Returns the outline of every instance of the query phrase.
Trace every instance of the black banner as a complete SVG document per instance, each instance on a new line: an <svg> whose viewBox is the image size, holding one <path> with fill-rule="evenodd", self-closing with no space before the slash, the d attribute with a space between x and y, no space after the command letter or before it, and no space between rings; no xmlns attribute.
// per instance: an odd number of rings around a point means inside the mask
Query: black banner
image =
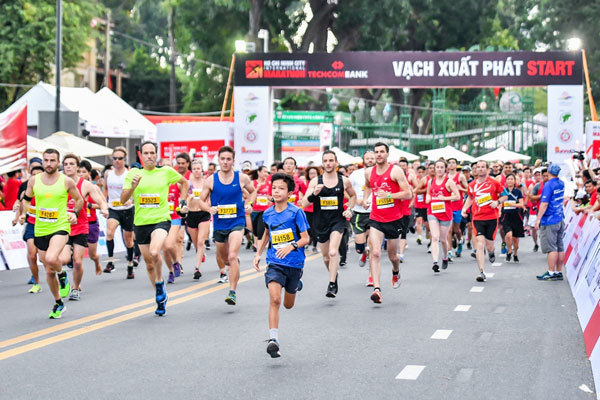
<svg viewBox="0 0 600 400"><path fill-rule="evenodd" d="M495 87L518 86L582 85L582 58L580 52L553 51L549 52L351 52L329 53L271 53L237 54L235 66L235 86L310 87Z"/></svg>

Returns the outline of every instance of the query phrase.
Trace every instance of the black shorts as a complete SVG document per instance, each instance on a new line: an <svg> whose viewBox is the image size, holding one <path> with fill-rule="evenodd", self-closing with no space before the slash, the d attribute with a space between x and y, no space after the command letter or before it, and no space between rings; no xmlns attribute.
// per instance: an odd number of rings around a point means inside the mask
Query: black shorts
<svg viewBox="0 0 600 400"><path fill-rule="evenodd" d="M151 238L152 233L156 230L161 229L168 233L171 227L171 222L169 219L168 221L164 221L154 224L143 225L139 225L134 226L135 238L138 245L146 245L150 244Z"/></svg>
<svg viewBox="0 0 600 400"><path fill-rule="evenodd" d="M79 234L74 236L69 236L69 241L68 239L67 245L72 246L77 245L88 248L88 234Z"/></svg>
<svg viewBox="0 0 600 400"><path fill-rule="evenodd" d="M347 221L345 220L340 220L334 221L329 225L324 227L320 225L316 230L316 238L319 243L324 243L329 241L331 233L335 231L343 234L345 230L347 225Z"/></svg>
<svg viewBox="0 0 600 400"><path fill-rule="evenodd" d="M109 214L108 219L112 219L117 220L121 227L125 231L130 232L134 230L134 208L120 210L116 210L109 208Z"/></svg>
<svg viewBox="0 0 600 400"><path fill-rule="evenodd" d="M231 229L221 230L215 230L213 233L213 238L215 242L224 243L227 241L230 234L235 231L243 231L245 230L245 226L241 225L240 226L236 226Z"/></svg>
<svg viewBox="0 0 600 400"><path fill-rule="evenodd" d="M51 238L56 235L63 235L68 237L69 233L63 230L60 230L51 234L43 236L38 236L34 237L34 244L37 249L41 251L47 251Z"/></svg>
<svg viewBox="0 0 600 400"><path fill-rule="evenodd" d="M284 266L276 264L269 264L265 274L265 282L268 288L269 283L273 281L279 283L284 288L287 293L294 294L297 292L298 285L303 273L303 269Z"/></svg>
<svg viewBox="0 0 600 400"><path fill-rule="evenodd" d="M496 236L498 221L497 219L493 219L489 220L477 220L473 221L473 228L475 231L475 236L484 236L486 240L494 241Z"/></svg>
<svg viewBox="0 0 600 400"><path fill-rule="evenodd" d="M397 239L401 236L402 224L401 219L393 221L387 222L380 222L370 219L370 227L379 231L384 234L385 239Z"/></svg>
<svg viewBox="0 0 600 400"><path fill-rule="evenodd" d="M361 234L366 233L370 226L370 213L366 212L365 213L359 212L354 212L350 221L353 233L357 235Z"/></svg>
<svg viewBox="0 0 600 400"><path fill-rule="evenodd" d="M404 215L400 220L400 227L401 229L400 234L400 238L402 239L406 239L408 232L409 229L410 215Z"/></svg>
<svg viewBox="0 0 600 400"><path fill-rule="evenodd" d="M425 221L427 221L427 208L415 208L415 218L421 218Z"/></svg>
<svg viewBox="0 0 600 400"><path fill-rule="evenodd" d="M512 232L513 237L520 238L524 238L524 225L523 218L519 212L511 212L507 213L503 213L501 220L501 225L503 230L505 234L511 232Z"/></svg>
<svg viewBox="0 0 600 400"><path fill-rule="evenodd" d="M264 211L253 211L251 214L252 229L252 233L254 234L256 241L262 239L265 231L264 218L263 220Z"/></svg>
<svg viewBox="0 0 600 400"><path fill-rule="evenodd" d="M198 229L199 224L205 222L209 222L211 217L210 213L203 211L189 211L187 215L186 221L186 225L190 228L194 229Z"/></svg>

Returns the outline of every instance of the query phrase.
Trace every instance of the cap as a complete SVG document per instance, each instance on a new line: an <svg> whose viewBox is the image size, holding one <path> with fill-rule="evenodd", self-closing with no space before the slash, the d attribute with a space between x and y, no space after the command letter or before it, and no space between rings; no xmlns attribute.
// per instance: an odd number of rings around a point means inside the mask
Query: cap
<svg viewBox="0 0 600 400"><path fill-rule="evenodd" d="M586 192L583 190L579 190L574 198L578 200L583 198L585 196Z"/></svg>
<svg viewBox="0 0 600 400"><path fill-rule="evenodd" d="M252 163L249 161L244 161L242 164L242 170L251 170L252 168Z"/></svg>
<svg viewBox="0 0 600 400"><path fill-rule="evenodd" d="M37 163L42 164L43 162L41 161L43 160L38 157L32 157L29 161L29 165L34 164L32 163Z"/></svg>
<svg viewBox="0 0 600 400"><path fill-rule="evenodd" d="M542 171L542 169L540 168L535 168L533 172L534 174L537 173L541 173Z"/></svg>
<svg viewBox="0 0 600 400"><path fill-rule="evenodd" d="M557 164L551 164L548 168L548 172L552 175L554 176L558 176L561 170L561 167Z"/></svg>
<svg viewBox="0 0 600 400"><path fill-rule="evenodd" d="M472 168L470 166L466 165L464 166L462 166L462 171L467 171L471 172L472 170Z"/></svg>

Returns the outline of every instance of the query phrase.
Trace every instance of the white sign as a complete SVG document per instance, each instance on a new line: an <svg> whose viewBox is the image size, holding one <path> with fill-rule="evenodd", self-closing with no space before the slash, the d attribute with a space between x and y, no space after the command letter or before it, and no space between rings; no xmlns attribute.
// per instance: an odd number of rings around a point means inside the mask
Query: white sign
<svg viewBox="0 0 600 400"><path fill-rule="evenodd" d="M15 215L15 213L11 211L0 211L0 270L9 269L27 268L29 265L27 259L27 249L26 244L23 240L22 237L24 229L24 225L18 224L14 226L12 225Z"/></svg>
<svg viewBox="0 0 600 400"><path fill-rule="evenodd" d="M587 121L585 126L586 136L586 155L588 159L596 158L597 154L600 153L600 122L596 121Z"/></svg>
<svg viewBox="0 0 600 400"><path fill-rule="evenodd" d="M97 215L99 226L99 231L98 247L97 251L100 256L108 255L106 243L107 220L101 215L98 212ZM126 250L122 236L122 231L119 225L115 231L114 238L114 255L122 252L126 252Z"/></svg>
<svg viewBox="0 0 600 400"><path fill-rule="evenodd" d="M272 162L273 137L272 133L271 116L270 87L234 87L234 108L235 114L234 143L234 147L236 154L236 167L239 169L244 161L251 161L255 166L268 165Z"/></svg>
<svg viewBox="0 0 600 400"><path fill-rule="evenodd" d="M323 151L325 148L329 148L332 146L333 130L333 124L331 123L320 123L320 146Z"/></svg>
<svg viewBox="0 0 600 400"><path fill-rule="evenodd" d="M547 153L548 161L560 164L562 171L569 171L568 162L571 158L574 151L581 151L585 150L585 139L583 129L583 85L553 85L548 87L547 97L548 113L548 132Z"/></svg>

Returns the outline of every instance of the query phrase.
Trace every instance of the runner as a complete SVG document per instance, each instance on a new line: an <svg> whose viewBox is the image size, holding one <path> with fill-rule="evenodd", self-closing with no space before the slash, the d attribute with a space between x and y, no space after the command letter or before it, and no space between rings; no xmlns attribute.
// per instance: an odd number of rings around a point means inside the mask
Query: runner
<svg viewBox="0 0 600 400"><path fill-rule="evenodd" d="M35 197L36 209L36 220L34 232L34 243L38 251L40 259L46 270L46 280L55 301L48 318L54 319L61 318L65 308L62 298L68 296L70 289L66 271L62 271L62 264L60 258L60 253L67 244L71 227L70 223L75 223L84 201L73 180L58 172L59 162L59 152L54 149L46 149L43 154L43 162L44 172L31 177L23 198L23 208L28 210L31 202ZM69 194L74 200L73 212L67 212L67 202Z"/></svg>
<svg viewBox="0 0 600 400"><path fill-rule="evenodd" d="M422 245L423 235L423 226L427 219L427 205L425 201L425 198L427 190L427 181L425 180L426 168L423 166L419 165L417 169L417 186L415 189L415 200L414 204L415 210L415 221L417 237L416 241L418 245Z"/></svg>
<svg viewBox="0 0 600 400"><path fill-rule="evenodd" d="M180 276L182 272L181 260L183 255L183 239L181 235L183 220L178 211L181 193L188 193L189 189L182 191L178 183L169 185L168 194L168 201L171 223L163 248L164 259L169 271L167 283L172 285L175 281L175 278ZM165 160L165 166L171 167L170 160Z"/></svg>
<svg viewBox="0 0 600 400"><path fill-rule="evenodd" d="M143 142L140 147L143 169L134 168L128 172L123 185L123 192L120 197L120 202L125 205L133 195L135 203L135 210L134 223L135 235L147 267L148 277L156 292L155 298L157 305L155 314L162 317L166 312L166 305L168 298L162 276L162 259L160 253L171 225L168 198L169 186L176 183L180 184L180 194L187 195L189 186L187 180L170 167L156 168L158 146L152 142ZM180 200L181 213L188 213L187 205L185 200Z"/></svg>
<svg viewBox="0 0 600 400"><path fill-rule="evenodd" d="M113 169L105 172L105 177L104 196L108 198L109 212L107 223L106 243L109 260L103 272L110 273L115 269L114 262L114 237L116 229L120 224L126 248L128 265L127 268L127 279L133 279L134 275L133 268L138 265L133 258L134 254L133 226L134 222L134 207L133 203L130 199L125 203L121 203L120 198L123 191L123 184L128 171L125 167L125 161L127 154L125 147L116 147L112 152Z"/></svg>
<svg viewBox="0 0 600 400"><path fill-rule="evenodd" d="M532 185L528 193L528 202L530 205L528 220L528 224L531 230L531 234L534 244L533 252L537 252L539 250L538 239L538 230L536 227L538 209L544 184L547 179L547 168L536 168L533 175L536 183Z"/></svg>
<svg viewBox="0 0 600 400"><path fill-rule="evenodd" d="M270 337L267 347L267 352L273 358L279 357L279 310L281 302L281 290L285 289L283 303L285 308L290 309L294 306L297 291L302 289L302 283L301 279L305 260L305 246L309 244L308 223L306 217L301 209L289 203L287 198L294 193L294 180L286 174L277 173L272 178L272 194L275 204L266 210L262 216L265 227L264 234L258 244L257 253L254 259L253 264L256 271L260 271L259 265L263 251L269 245L266 258L267 268L265 275L265 281L270 295L269 316L269 333Z"/></svg>
<svg viewBox="0 0 600 400"><path fill-rule="evenodd" d="M210 228L210 212L202 211L200 199L205 179L203 173L201 160L196 159L191 163L192 173L189 182L189 193L188 197L189 211L186 220L187 228L196 250L196 267L194 272L193 279L198 280L202 275L200 269L201 265L205 260L205 242L208 240Z"/></svg>
<svg viewBox="0 0 600 400"><path fill-rule="evenodd" d="M314 204L310 203L309 205L303 208L309 224L309 234L310 240L309 245L312 245L312 253L318 253L317 246L316 232L314 226L316 222L314 219ZM309 166L305 171L305 178L307 182L309 182L320 175L320 171L318 167L314 166Z"/></svg>
<svg viewBox="0 0 600 400"><path fill-rule="evenodd" d="M338 292L339 246L347 223L346 219L352 216L351 210L354 206L356 199L356 194L349 179L337 173L337 156L332 150L325 150L322 156L323 175L317 177L310 181L302 206L308 206L309 202L314 204L314 210L316 222L315 226L317 239L320 244L324 263L329 272L329 282L325 297L335 298ZM348 209L344 210L344 192L349 194Z"/></svg>
<svg viewBox="0 0 600 400"><path fill-rule="evenodd" d="M457 171L458 161L454 158L450 158L447 160L448 166L448 177L453 180L459 192L459 198L451 203L452 215L452 220L451 229L449 235L449 240L452 244L452 248L456 248L456 257L461 257L463 246L463 237L461 229L462 216L461 213L463 205L463 195L466 194L468 186L467 181L464 175ZM449 252L449 256L452 257L452 251L450 248Z"/></svg>
<svg viewBox="0 0 600 400"><path fill-rule="evenodd" d="M72 260L73 266L73 284L70 291L69 300L80 301L81 283L83 276L83 259L85 251L88 245L89 224L87 214L87 203L85 200L89 195L100 207L101 212L106 218L108 215L108 208L106 202L99 189L90 182L78 176L78 170L80 161L79 157L73 154L66 154L63 159L63 171L66 176L78 184L76 186L84 201L83 210L78 214L76 223L71 223L69 238L67 244L62 250L60 257L64 266ZM75 199L71 196L69 196L67 204L67 211L74 213Z"/></svg>
<svg viewBox="0 0 600 400"><path fill-rule="evenodd" d="M360 255L359 264L360 268L365 266L369 255L369 249L366 245L369 232L369 226L371 207L364 208L365 176L365 169L372 167L375 163L375 156L372 151L368 151L363 154L363 169L359 169L353 172L349 177L356 195L356 204L353 209L353 214L351 220L351 224L355 237L355 246L356 252ZM372 285L373 283L371 274L369 274L367 285Z"/></svg>
<svg viewBox="0 0 600 400"><path fill-rule="evenodd" d="M257 192L256 199L250 216L251 218L252 232L257 243L262 238L265 227L263 219L263 213L272 205L271 188L271 179L268 168L263 165L257 169L257 179L252 182ZM258 247L254 247L255 252Z"/></svg>
<svg viewBox="0 0 600 400"><path fill-rule="evenodd" d="M472 228L472 216L471 209L467 209L467 217L461 217L461 232L463 235L463 239L466 235L466 241L467 247L470 251L473 248L471 243L473 235ZM472 167L466 164L461 170L461 171L465 177L467 184L467 188L470 183L474 180L472 173ZM467 193L462 194L463 200L463 206L464 202L468 196Z"/></svg>
<svg viewBox="0 0 600 400"><path fill-rule="evenodd" d="M250 178L246 175L234 170L235 154L234 150L228 146L222 146L218 152L218 160L221 170L206 179L201 195L202 209L209 212L213 215L214 237L217 247L217 262L221 271L221 281L224 282L225 265L229 265L229 279L230 289L225 301L228 305L237 305L236 292L239 276L239 261L238 256L245 227L245 211L251 211L251 205L256 197L256 192ZM242 188L249 192L249 198L244 202Z"/></svg>
<svg viewBox="0 0 600 400"><path fill-rule="evenodd" d="M408 233L414 199L413 195L410 199L400 200L402 213L401 224L401 229L399 245L399 254L400 262L404 263L404 255L407 243L406 238ZM408 183L413 191L418 185L416 177L408 167L408 163L407 158L401 157L397 165L403 170Z"/></svg>
<svg viewBox="0 0 600 400"><path fill-rule="evenodd" d="M443 260L442 261L442 269L447 269L448 265L448 249L449 245L448 238L448 234L453 218L453 202L460 197L459 192L454 179L446 173L447 165L443 158L434 163L435 172L435 176L428 184L426 198L426 203L428 204L427 215L431 237L431 251L433 262L432 270L436 273L440 271L438 263L439 259L439 247L438 240L441 240Z"/></svg>
<svg viewBox="0 0 600 400"><path fill-rule="evenodd" d="M101 207L94 202L91 196L88 196L86 200L87 204L87 215L89 227L88 240L88 255L95 265L96 275L102 275L102 268L100 262L100 257L97 250L98 246L99 232L99 226L97 216L97 210ZM86 160L82 160L79 165L78 176L86 181L90 181L90 174L92 170L92 167L90 162ZM99 191L100 189L97 185L91 182Z"/></svg>
<svg viewBox="0 0 600 400"><path fill-rule="evenodd" d="M486 161L478 161L476 167L477 178L469 185L468 192L468 198L463 207L462 216L466 217L467 211L472 205L472 213L473 225L475 236L475 246L477 263L480 272L475 279L479 282L486 282L484 248L487 248L490 263L494 263L496 259L494 253L495 249L494 244L498 222L498 208L499 204L498 199L503 190L503 188L497 180L488 176L488 167Z"/></svg>
<svg viewBox="0 0 600 400"><path fill-rule="evenodd" d="M283 172L294 179L295 186L294 193L290 196L289 200L293 205L299 206L306 192L306 185L301 179L297 177L296 173L297 169L297 165L296 160L292 157L288 157L283 160Z"/></svg>
<svg viewBox="0 0 600 400"><path fill-rule="evenodd" d="M381 251L383 240L387 238L387 249L389 258L392 263L392 284L395 289L400 287L400 278L398 248L398 239L400 235L402 214L400 200L408 199L413 195L401 167L390 165L387 161L389 154L389 148L387 144L378 141L374 147L376 165L365 170L365 186L364 203L366 208L373 204L370 220L369 247L371 251L370 258L370 266L374 284L374 290L370 298L374 303L382 303L382 296L380 286L380 275Z"/></svg>
<svg viewBox="0 0 600 400"><path fill-rule="evenodd" d="M511 257L515 264L519 262L518 254L519 242L519 238L524 238L523 215L523 211L526 207L523 203L523 195L520 189L516 188L516 178L512 173L506 176L506 182L507 186L502 193L499 202L503 205L500 222L505 233L506 247L507 247L506 262L511 262Z"/></svg>

